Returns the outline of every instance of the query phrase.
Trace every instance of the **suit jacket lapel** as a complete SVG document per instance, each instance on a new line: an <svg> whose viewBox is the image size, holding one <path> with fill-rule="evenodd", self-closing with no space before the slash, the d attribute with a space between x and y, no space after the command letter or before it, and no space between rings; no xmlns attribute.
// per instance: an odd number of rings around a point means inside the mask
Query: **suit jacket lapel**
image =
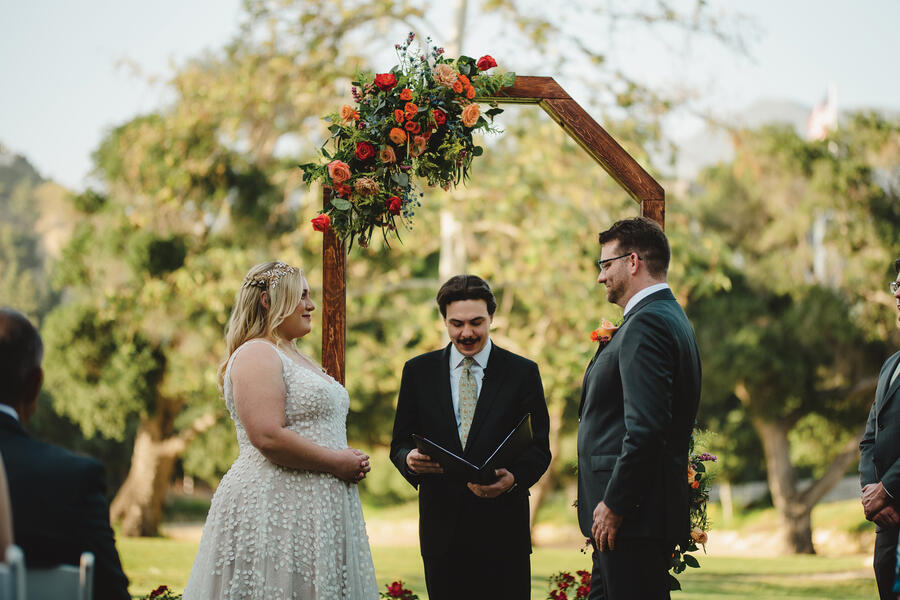
<svg viewBox="0 0 900 600"><path fill-rule="evenodd" d="M496 344L492 344L487 367L484 371L481 389L467 440L466 448L470 446L469 441L477 438L479 430L485 421L488 413L500 389L505 372L502 356Z"/></svg>
<svg viewBox="0 0 900 600"><path fill-rule="evenodd" d="M3 412L0 412L0 430L19 435L25 436L27 437L28 435L21 423L13 417Z"/></svg>
<svg viewBox="0 0 900 600"><path fill-rule="evenodd" d="M603 344L598 342L598 348L588 365L583 376L580 402L579 404L578 415L579 421L582 413L585 401L586 382L592 367L596 361L600 353L608 344Z"/></svg>
<svg viewBox="0 0 900 600"><path fill-rule="evenodd" d="M449 429L447 439L454 440L451 447L447 448L460 456L463 450L459 437L459 430L457 426L456 416L453 405L450 381L451 376L449 363L450 355L450 345L448 344L440 356L440 365L437 377L438 386L438 392L436 398L441 422L446 423Z"/></svg>
<svg viewBox="0 0 900 600"><path fill-rule="evenodd" d="M876 400L876 414L878 414L892 397L900 390L900 375L895 379L892 385L888 385L892 376L900 360L900 352L897 352L892 358L885 374L883 392Z"/></svg>

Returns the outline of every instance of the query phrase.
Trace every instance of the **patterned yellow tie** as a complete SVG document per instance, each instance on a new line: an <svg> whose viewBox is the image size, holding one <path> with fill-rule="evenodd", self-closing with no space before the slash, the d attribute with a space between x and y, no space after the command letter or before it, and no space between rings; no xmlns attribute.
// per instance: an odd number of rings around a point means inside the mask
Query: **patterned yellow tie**
<svg viewBox="0 0 900 600"><path fill-rule="evenodd" d="M469 431L472 423L478 398L477 386L476 381L471 372L471 366L476 363L472 357L464 357L463 362L463 371L459 383L459 405L460 427L460 438L463 448L465 448Z"/></svg>

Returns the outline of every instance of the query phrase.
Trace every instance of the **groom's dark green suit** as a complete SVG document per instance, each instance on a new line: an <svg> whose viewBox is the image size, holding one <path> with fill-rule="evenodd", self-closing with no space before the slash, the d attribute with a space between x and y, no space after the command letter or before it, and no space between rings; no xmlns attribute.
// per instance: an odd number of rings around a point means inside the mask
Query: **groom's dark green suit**
<svg viewBox="0 0 900 600"><path fill-rule="evenodd" d="M655 586L654 581L665 581L668 559L672 546L690 535L687 470L690 437L699 405L701 382L701 362L692 326L669 289L662 289L640 300L626 315L625 320L610 342L595 355L584 376L578 428L578 518L582 533L591 539L594 508L603 500L612 512L624 518L616 538L616 550L596 554L607 574L602 581L592 580L592 598L656 598Z"/></svg>

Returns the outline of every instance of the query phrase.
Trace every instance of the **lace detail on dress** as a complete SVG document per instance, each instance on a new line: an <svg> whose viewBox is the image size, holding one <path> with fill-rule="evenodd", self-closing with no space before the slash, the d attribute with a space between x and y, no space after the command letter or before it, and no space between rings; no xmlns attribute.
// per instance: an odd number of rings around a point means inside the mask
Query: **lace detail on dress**
<svg viewBox="0 0 900 600"><path fill-rule="evenodd" d="M227 599L374 600L378 592L357 486L340 480L331 474L290 469L270 462L250 442L235 409L230 373L234 358L250 343L265 343L274 349L281 360L286 392L285 405L286 427L315 443L333 449L347 448L346 421L350 399L345 389L333 379L328 380L301 366L268 341L250 340L234 351L226 368L224 388L226 406L236 428L241 453L222 480L213 498L198 552L184 595L185 600Z"/></svg>

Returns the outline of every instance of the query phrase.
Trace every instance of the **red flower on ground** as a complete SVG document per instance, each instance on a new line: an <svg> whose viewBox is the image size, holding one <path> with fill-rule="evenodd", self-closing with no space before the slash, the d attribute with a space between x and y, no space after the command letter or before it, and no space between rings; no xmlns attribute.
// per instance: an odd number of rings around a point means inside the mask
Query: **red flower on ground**
<svg viewBox="0 0 900 600"><path fill-rule="evenodd" d="M326 232L330 227L330 216L326 214L321 214L311 220L311 222L315 231Z"/></svg>
<svg viewBox="0 0 900 600"><path fill-rule="evenodd" d="M377 74L374 80L374 84L382 90L386 91L392 89L396 85L397 81L396 76L392 73L383 73L381 74Z"/></svg>
<svg viewBox="0 0 900 600"><path fill-rule="evenodd" d="M168 591L168 587L165 585L161 585L150 593L149 598L154 598L158 596L159 596Z"/></svg>
<svg viewBox="0 0 900 600"><path fill-rule="evenodd" d="M395 196L390 196L385 202L387 208L390 213L394 215L399 215L401 210L402 205L402 201L399 197Z"/></svg>
<svg viewBox="0 0 900 600"><path fill-rule="evenodd" d="M355 153L357 158L362 161L365 161L371 158L375 155L375 148L371 143L363 141L364 142L357 142L356 147Z"/></svg>
<svg viewBox="0 0 900 600"><path fill-rule="evenodd" d="M493 67L496 67L497 65L496 61L489 55L485 55L478 59L476 63L477 68L481 71L484 71Z"/></svg>

